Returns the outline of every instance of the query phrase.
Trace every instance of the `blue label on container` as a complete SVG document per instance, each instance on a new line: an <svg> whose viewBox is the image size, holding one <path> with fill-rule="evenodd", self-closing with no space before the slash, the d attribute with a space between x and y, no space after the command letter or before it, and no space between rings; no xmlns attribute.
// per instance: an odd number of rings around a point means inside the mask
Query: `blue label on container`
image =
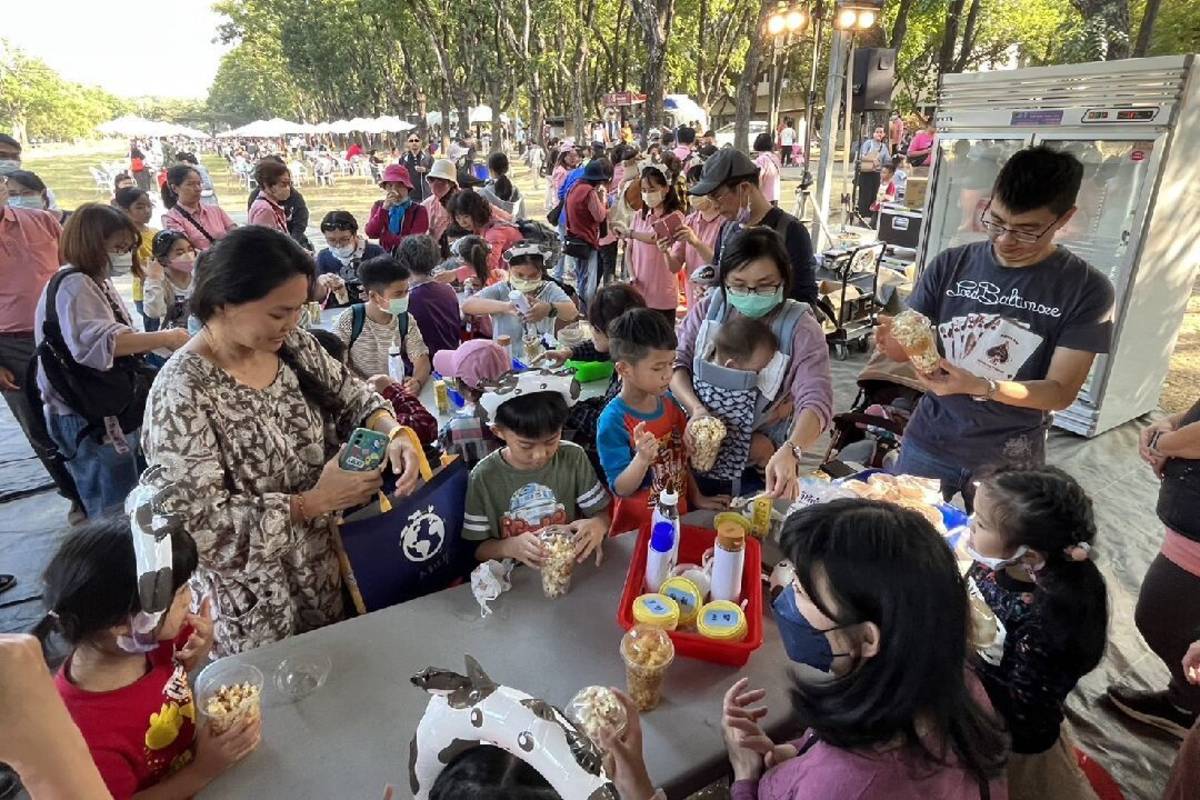
<svg viewBox="0 0 1200 800"><path fill-rule="evenodd" d="M656 597L648 597L643 600L644 607L656 615L668 615L670 611L669 607L660 599Z"/></svg>
<svg viewBox="0 0 1200 800"><path fill-rule="evenodd" d="M663 592L669 597L673 599L683 608L691 608L695 606L696 599L695 596L677 587L669 587Z"/></svg>
<svg viewBox="0 0 1200 800"><path fill-rule="evenodd" d="M715 628L736 628L739 622L739 616L732 611L720 610L711 610L705 613L705 623L706 627Z"/></svg>

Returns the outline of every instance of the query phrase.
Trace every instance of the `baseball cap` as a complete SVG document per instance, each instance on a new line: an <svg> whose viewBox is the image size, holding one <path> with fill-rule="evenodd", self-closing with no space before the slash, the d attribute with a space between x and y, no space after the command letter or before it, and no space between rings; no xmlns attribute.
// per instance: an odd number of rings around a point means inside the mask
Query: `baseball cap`
<svg viewBox="0 0 1200 800"><path fill-rule="evenodd" d="M688 192L694 196L706 196L717 190L723 183L736 178L751 180L757 180L759 169L746 154L732 147L724 147L704 162L701 178Z"/></svg>
<svg viewBox="0 0 1200 800"><path fill-rule="evenodd" d="M442 376L459 380L472 388L478 388L483 381L495 381L512 367L511 359L507 351L491 340L483 339L474 339L464 343L454 350L442 350L437 352L432 359L434 369Z"/></svg>

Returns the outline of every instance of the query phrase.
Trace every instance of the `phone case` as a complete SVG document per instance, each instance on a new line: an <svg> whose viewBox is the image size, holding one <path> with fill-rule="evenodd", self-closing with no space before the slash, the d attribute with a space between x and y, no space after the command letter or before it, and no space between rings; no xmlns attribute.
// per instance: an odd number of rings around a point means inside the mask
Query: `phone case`
<svg viewBox="0 0 1200 800"><path fill-rule="evenodd" d="M357 428L352 433L346 448L339 462L340 466L344 469L352 471L367 471L377 469L383 462L389 441L388 437L384 434L363 428Z"/></svg>
<svg viewBox="0 0 1200 800"><path fill-rule="evenodd" d="M661 220L654 222L652 226L656 236L661 239L670 238L682 226L683 218L681 212L675 211L665 217Z"/></svg>

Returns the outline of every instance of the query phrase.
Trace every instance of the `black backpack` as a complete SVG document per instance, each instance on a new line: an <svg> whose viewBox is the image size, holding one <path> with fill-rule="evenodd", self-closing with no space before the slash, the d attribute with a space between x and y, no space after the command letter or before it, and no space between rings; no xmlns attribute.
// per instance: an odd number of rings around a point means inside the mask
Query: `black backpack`
<svg viewBox="0 0 1200 800"><path fill-rule="evenodd" d="M148 394L156 372L140 354L116 357L110 370L98 370L78 363L71 354L63 338L56 306L56 296L63 279L72 274L86 274L74 268L60 270L52 277L46 287L42 342L38 344L26 378L26 389L38 397L34 408L41 407L41 399L36 387L36 374L40 365L49 383L75 413L85 418L88 424L79 434L78 441L89 435L104 434L106 418L116 418L123 432L129 433L141 427ZM115 319L121 319L120 310L113 305Z"/></svg>

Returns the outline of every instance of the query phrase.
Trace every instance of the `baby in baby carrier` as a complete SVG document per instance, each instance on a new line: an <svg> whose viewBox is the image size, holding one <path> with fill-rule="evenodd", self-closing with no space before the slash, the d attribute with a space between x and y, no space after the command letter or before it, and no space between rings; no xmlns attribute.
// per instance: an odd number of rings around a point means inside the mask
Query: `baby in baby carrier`
<svg viewBox="0 0 1200 800"><path fill-rule="evenodd" d="M693 376L693 385L697 396L706 409L725 425L725 433L712 468L706 472L697 472L695 478L702 494L709 496L728 495L734 497L761 490L765 485L758 470L747 471L757 436L758 451L773 452L774 448L766 434L755 431L755 424L763 411L781 390L782 370L767 368L775 362L780 343L769 325L761 320L738 315L716 328L710 342L697 344L705 348L703 363Z"/></svg>

